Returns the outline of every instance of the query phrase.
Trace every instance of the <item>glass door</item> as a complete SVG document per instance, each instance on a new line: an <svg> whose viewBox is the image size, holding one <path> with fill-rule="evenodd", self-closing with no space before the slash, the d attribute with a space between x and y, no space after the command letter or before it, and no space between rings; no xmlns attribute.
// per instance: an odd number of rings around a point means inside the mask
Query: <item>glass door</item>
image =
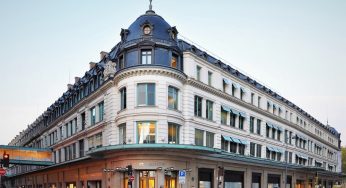
<svg viewBox="0 0 346 188"><path fill-rule="evenodd" d="M165 175L165 188L177 188L177 173L176 171L174 172L170 172L169 174Z"/></svg>
<svg viewBox="0 0 346 188"><path fill-rule="evenodd" d="M156 172L154 171L140 171L139 188L155 188L155 182Z"/></svg>

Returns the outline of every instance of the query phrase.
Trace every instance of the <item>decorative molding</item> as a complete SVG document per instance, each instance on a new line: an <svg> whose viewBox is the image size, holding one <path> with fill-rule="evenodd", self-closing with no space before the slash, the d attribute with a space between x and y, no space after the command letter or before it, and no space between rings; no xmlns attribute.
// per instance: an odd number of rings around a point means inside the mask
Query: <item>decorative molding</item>
<svg viewBox="0 0 346 188"><path fill-rule="evenodd" d="M162 67L158 66L134 66L136 67L131 67L127 69L124 69L116 74L114 78L114 83L117 84L122 80L125 79L136 76L149 75L160 75L169 77L177 79L183 83L185 83L187 78L187 76L183 73L181 72L167 67L167 68Z"/></svg>

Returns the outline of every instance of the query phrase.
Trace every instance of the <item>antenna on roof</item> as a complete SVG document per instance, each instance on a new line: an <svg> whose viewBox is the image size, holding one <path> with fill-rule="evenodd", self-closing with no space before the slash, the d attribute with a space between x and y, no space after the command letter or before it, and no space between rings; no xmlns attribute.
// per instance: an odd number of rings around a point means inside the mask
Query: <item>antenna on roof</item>
<svg viewBox="0 0 346 188"><path fill-rule="evenodd" d="M152 11L152 0L149 0L150 4L149 5L149 10Z"/></svg>

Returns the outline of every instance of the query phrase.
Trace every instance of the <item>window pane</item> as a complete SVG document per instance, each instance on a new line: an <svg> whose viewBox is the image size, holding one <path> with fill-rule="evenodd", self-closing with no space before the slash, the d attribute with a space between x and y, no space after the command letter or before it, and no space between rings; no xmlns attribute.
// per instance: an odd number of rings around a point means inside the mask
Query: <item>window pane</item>
<svg viewBox="0 0 346 188"><path fill-rule="evenodd" d="M173 87L169 86L168 89L168 108L173 109L177 109L178 107L177 108L178 104L178 89L177 89Z"/></svg>
<svg viewBox="0 0 346 188"><path fill-rule="evenodd" d="M199 146L203 146L203 136L204 132L203 130L195 129L195 145Z"/></svg>
<svg viewBox="0 0 346 188"><path fill-rule="evenodd" d="M138 143L142 144L149 143L155 143L155 122L139 122L137 123L138 139Z"/></svg>
<svg viewBox="0 0 346 188"><path fill-rule="evenodd" d="M146 84L138 84L137 87L137 104L140 105L146 105Z"/></svg>
<svg viewBox="0 0 346 188"><path fill-rule="evenodd" d="M171 144L179 144L179 125L173 123L169 123L168 126L168 143Z"/></svg>
<svg viewBox="0 0 346 188"><path fill-rule="evenodd" d="M148 99L146 100L148 100L148 104L146 105L155 105L155 84L147 84L147 88L148 96L147 95Z"/></svg>

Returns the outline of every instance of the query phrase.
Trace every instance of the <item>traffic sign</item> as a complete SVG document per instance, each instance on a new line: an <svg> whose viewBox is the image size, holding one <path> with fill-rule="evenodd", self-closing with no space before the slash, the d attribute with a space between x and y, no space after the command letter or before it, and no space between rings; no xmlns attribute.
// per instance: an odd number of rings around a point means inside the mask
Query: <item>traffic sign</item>
<svg viewBox="0 0 346 188"><path fill-rule="evenodd" d="M134 176L130 176L129 179L131 182L134 181L135 177Z"/></svg>
<svg viewBox="0 0 346 188"><path fill-rule="evenodd" d="M4 176L6 174L6 170L2 168L0 168L0 176Z"/></svg>
<svg viewBox="0 0 346 188"><path fill-rule="evenodd" d="M184 170L179 170L179 174L177 175L179 175L179 179L178 179L180 184L185 184L186 176L186 171Z"/></svg>

